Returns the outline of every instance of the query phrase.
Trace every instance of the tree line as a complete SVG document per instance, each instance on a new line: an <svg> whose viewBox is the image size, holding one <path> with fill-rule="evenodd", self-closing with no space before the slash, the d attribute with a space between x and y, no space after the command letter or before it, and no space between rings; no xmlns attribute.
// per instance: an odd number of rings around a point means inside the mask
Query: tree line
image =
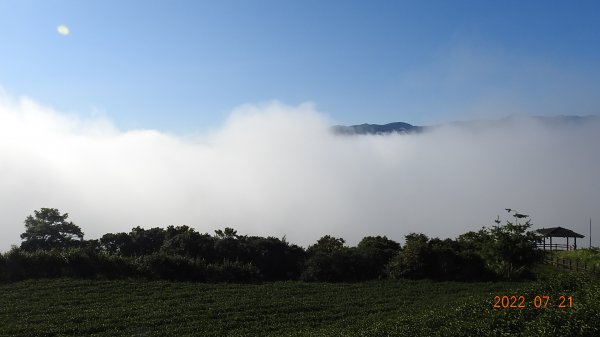
<svg viewBox="0 0 600 337"><path fill-rule="evenodd" d="M438 280L459 280L466 281L504 279L516 279L529 276L530 268L542 257L536 247L537 235L530 231L530 221L520 225L509 222L502 225L497 221L495 226L465 233L454 239L430 238L423 234L413 233L406 235L404 246L384 236L366 236L355 246L348 246L343 238L326 235L305 249L282 238L240 235L232 228L217 229L214 234L200 233L188 226L155 227L148 229L134 227L130 232L108 233L98 239L85 240L81 228L68 220L68 214L53 208L41 208L25 219L25 231L21 236L22 244L0 255L0 281L14 281L33 278L75 277L80 278L138 278L209 282L252 282L294 280L332 282L352 282L379 279L426 278Z"/></svg>

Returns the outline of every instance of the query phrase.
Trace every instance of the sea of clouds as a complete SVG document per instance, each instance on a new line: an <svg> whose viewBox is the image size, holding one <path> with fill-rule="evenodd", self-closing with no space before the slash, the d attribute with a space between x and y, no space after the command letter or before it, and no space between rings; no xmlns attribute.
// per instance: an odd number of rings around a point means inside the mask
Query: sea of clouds
<svg viewBox="0 0 600 337"><path fill-rule="evenodd" d="M217 228L234 227L240 234L286 237L289 241L306 246L326 234L343 237L352 245L366 235L385 235L398 241L411 231L444 238L494 224L494 218L510 219L504 208L513 208L532 216L534 227L566 226L587 236L589 219L600 222L600 123L592 121L582 125L550 126L524 116L490 126L445 125L420 134L348 136L334 135L330 128L333 122L311 104L291 106L276 102L242 106L234 110L220 129L194 138L166 134L156 130L120 130L106 117L83 118L59 112L25 97L16 98L2 93L0 102L0 252L9 249L11 244L19 244L25 217L41 207L57 208L82 228L87 238L97 238L108 232L128 231L135 226L189 225L201 232L213 233Z"/></svg>

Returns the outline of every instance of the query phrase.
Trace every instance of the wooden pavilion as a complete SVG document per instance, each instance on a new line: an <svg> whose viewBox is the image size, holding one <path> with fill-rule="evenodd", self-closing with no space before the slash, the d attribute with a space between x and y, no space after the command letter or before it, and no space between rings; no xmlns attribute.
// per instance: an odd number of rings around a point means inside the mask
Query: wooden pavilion
<svg viewBox="0 0 600 337"><path fill-rule="evenodd" d="M549 228L545 228L539 229L536 231L543 236L543 241L537 246L546 250L548 246L549 250L571 250L571 248L576 251L577 247L577 238L583 238L586 237L569 229L561 227L553 227ZM553 243L551 238L558 238L556 237L567 238L566 244L561 244ZM569 238L574 238L574 243L572 247L569 244ZM549 244L545 243L547 238L549 238Z"/></svg>

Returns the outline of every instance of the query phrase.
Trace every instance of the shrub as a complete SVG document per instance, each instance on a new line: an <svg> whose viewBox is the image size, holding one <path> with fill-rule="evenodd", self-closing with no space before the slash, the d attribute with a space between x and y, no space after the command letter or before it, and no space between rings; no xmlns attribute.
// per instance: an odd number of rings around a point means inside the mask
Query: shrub
<svg viewBox="0 0 600 337"><path fill-rule="evenodd" d="M366 236L357 245L356 249L359 259L359 274L357 277L361 280L377 279L384 276L385 267L388 263L400 250L400 245L396 242L385 237L377 236Z"/></svg>
<svg viewBox="0 0 600 337"><path fill-rule="evenodd" d="M432 253L428 246L428 237L423 234L411 233L405 237L406 239L404 247L398 254L391 259L387 266L386 271L387 275L392 279L407 278L418 278L431 277L431 269L433 262Z"/></svg>
<svg viewBox="0 0 600 337"><path fill-rule="evenodd" d="M137 277L142 275L135 263L133 258L116 255L101 253L99 253L93 256L96 264L96 268L97 276L111 279Z"/></svg>
<svg viewBox="0 0 600 337"><path fill-rule="evenodd" d="M498 225L488 229L482 229L481 240L483 243L480 249L479 253L485 262L488 268L500 277L508 279L517 279L528 275L532 266L542 258L542 253L537 247L538 235L528 230L532 225L529 221L524 224L518 225L508 222L502 226Z"/></svg>
<svg viewBox="0 0 600 337"><path fill-rule="evenodd" d="M307 250L307 258L304 270L301 276L301 280L312 281L335 282L350 281L355 281L358 279L357 274L357 267L359 264L359 259L355 249L344 246L345 241L341 238L337 238L327 235L318 240L316 244L311 246Z"/></svg>
<svg viewBox="0 0 600 337"><path fill-rule="evenodd" d="M82 249L72 249L64 252L65 261L65 265L64 272L62 276L74 277L79 278L95 278L97 275L97 258L95 258L97 254L88 252Z"/></svg>
<svg viewBox="0 0 600 337"><path fill-rule="evenodd" d="M25 252L17 249L13 249L6 255L9 278L13 281L34 278L50 278L61 277L65 263L63 255L57 251L43 251Z"/></svg>
<svg viewBox="0 0 600 337"><path fill-rule="evenodd" d="M0 254L0 282L4 282L8 281L7 268L6 263L6 259L4 255L5 254Z"/></svg>
<svg viewBox="0 0 600 337"><path fill-rule="evenodd" d="M258 269L253 264L236 261L225 260L221 263L216 263L207 265L206 272L207 281L212 282L238 282L242 283L249 282L256 282L260 280L260 274Z"/></svg>
<svg viewBox="0 0 600 337"><path fill-rule="evenodd" d="M205 279L205 272L206 268L202 260L196 261L190 258L174 255L169 255L162 253L157 253L141 257L136 260L141 273L151 278L172 280L189 281L199 281Z"/></svg>

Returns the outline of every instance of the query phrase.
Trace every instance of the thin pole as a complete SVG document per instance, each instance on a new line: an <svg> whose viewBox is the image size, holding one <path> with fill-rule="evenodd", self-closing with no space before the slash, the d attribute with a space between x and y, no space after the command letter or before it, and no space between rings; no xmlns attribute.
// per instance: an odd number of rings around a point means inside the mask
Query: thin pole
<svg viewBox="0 0 600 337"><path fill-rule="evenodd" d="M589 246L590 250L592 246L592 239L591 235L592 221L590 217L589 228Z"/></svg>

